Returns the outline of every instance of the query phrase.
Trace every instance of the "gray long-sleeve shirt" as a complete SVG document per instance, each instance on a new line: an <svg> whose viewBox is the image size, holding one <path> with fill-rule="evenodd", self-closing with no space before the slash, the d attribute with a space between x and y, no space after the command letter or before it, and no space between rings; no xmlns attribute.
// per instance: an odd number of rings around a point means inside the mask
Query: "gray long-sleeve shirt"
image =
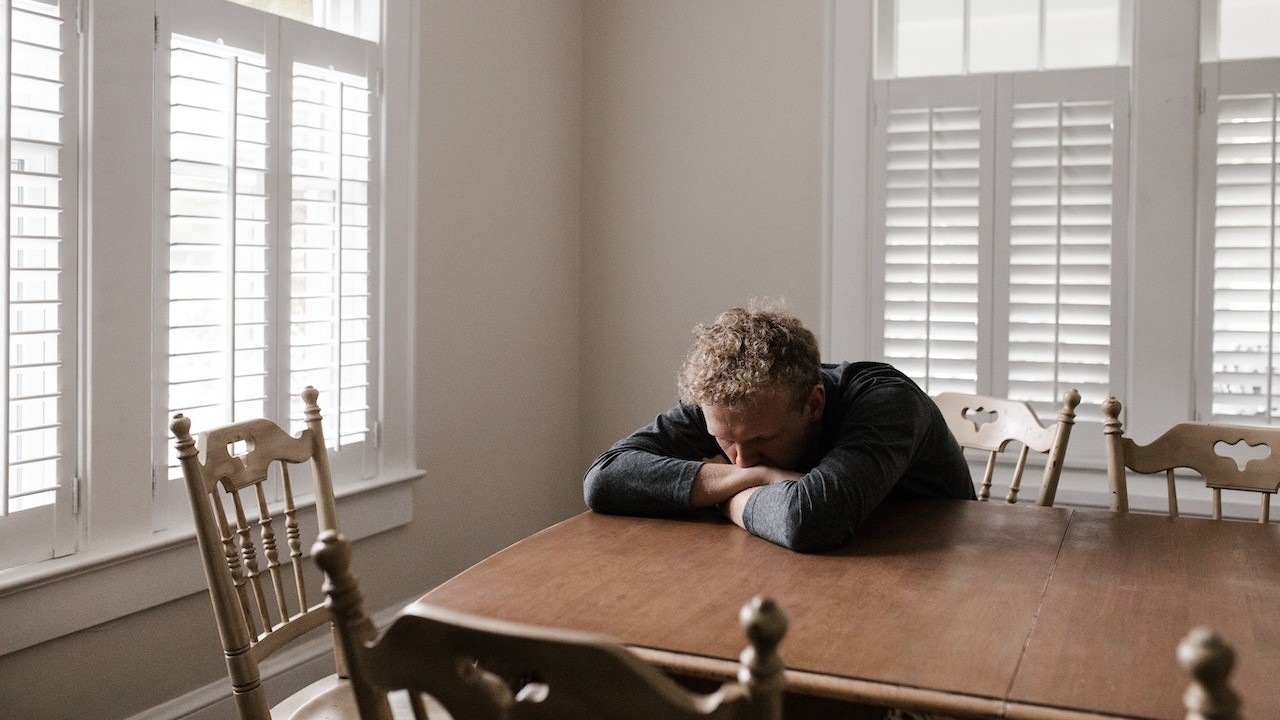
<svg viewBox="0 0 1280 720"><path fill-rule="evenodd" d="M758 487L744 509L744 523L749 532L797 551L816 552L844 544L868 515L886 496L976 498L967 464L936 405L914 382L887 363L862 362L823 366L821 374L828 398L821 422L820 454L800 479ZM676 516L693 511L688 498L702 459L724 454L708 431L702 408L681 403L601 454L588 470L584 479L584 498L591 509L603 513L649 516Z"/></svg>

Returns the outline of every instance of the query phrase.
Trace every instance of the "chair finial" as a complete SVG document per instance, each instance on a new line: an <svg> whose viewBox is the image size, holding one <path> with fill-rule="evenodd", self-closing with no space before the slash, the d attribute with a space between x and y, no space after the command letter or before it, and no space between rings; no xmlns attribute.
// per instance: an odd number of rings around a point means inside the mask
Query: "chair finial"
<svg viewBox="0 0 1280 720"><path fill-rule="evenodd" d="M1240 697L1229 687L1228 678L1234 665L1234 652L1220 636L1203 626L1192 629L1177 647L1177 656L1181 665L1190 672L1194 679L1184 695L1184 704L1187 710L1186 720L1239 720Z"/></svg>
<svg viewBox="0 0 1280 720"><path fill-rule="evenodd" d="M1109 395L1102 404L1101 408L1108 423L1116 423L1123 408L1119 400L1113 395Z"/></svg>
<svg viewBox="0 0 1280 720"><path fill-rule="evenodd" d="M175 438L175 446L179 463L186 457L197 455L196 443L190 434L191 422L190 418L185 417L181 412L174 415L170 425L170 429Z"/></svg>
<svg viewBox="0 0 1280 720"><path fill-rule="evenodd" d="M304 419L306 422L319 421L322 419L318 402L319 392L314 386L308 385L303 390L300 395L304 403Z"/></svg>
<svg viewBox="0 0 1280 720"><path fill-rule="evenodd" d="M1077 388L1071 388L1063 394L1064 408L1060 416L1066 416L1066 419L1074 420L1075 415L1075 411L1081 401L1081 395Z"/></svg>
<svg viewBox="0 0 1280 720"><path fill-rule="evenodd" d="M770 598L757 596L741 608L739 618L750 644L741 652L738 679L752 696L774 694L780 699L785 684L784 671L785 665L777 649L788 628L788 619L778 604Z"/></svg>

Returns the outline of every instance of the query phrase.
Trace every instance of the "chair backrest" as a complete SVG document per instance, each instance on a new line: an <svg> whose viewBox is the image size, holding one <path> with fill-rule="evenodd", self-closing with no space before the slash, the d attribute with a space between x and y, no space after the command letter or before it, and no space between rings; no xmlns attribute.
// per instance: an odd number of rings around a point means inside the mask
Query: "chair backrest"
<svg viewBox="0 0 1280 720"><path fill-rule="evenodd" d="M992 397L949 392L940 393L934 399L961 448L979 450L987 452L984 475L977 493L979 500L985 501L989 499L998 457L1013 443L1018 443L1019 455L1012 474L1006 499L1007 503L1016 503L1029 451L1046 454L1044 471L1037 501L1038 505L1053 506L1080 394L1074 388L1064 393L1062 406L1055 424L1043 425L1030 405L1024 402Z"/></svg>
<svg viewBox="0 0 1280 720"><path fill-rule="evenodd" d="M1233 649L1220 637L1208 628L1198 627L1192 629L1177 646L1176 655L1180 664L1194 677L1184 694L1184 705L1187 711L1186 720L1241 720L1239 696L1229 684L1229 676L1234 666L1235 656Z"/></svg>
<svg viewBox="0 0 1280 720"><path fill-rule="evenodd" d="M301 394L305 407L306 429L295 437L265 418L243 421L200 432L197 443L190 434L191 420L179 414L170 423L195 522L196 535L237 707L242 718L270 719L270 711L260 679L259 662L289 642L329 622L320 591L308 598L301 559L304 545L296 513L295 494L301 495L290 475L290 466L309 461L319 529L337 531L333 490L317 400L319 392L308 386ZM268 481L273 465L279 469L281 500L269 498ZM342 657L334 655L340 671Z"/></svg>
<svg viewBox="0 0 1280 720"><path fill-rule="evenodd" d="M1260 523L1269 522L1271 495L1280 489L1280 428L1193 422L1177 423L1148 445L1139 445L1125 435L1119 416L1122 404L1112 395L1102 404L1112 511L1126 512L1129 508L1126 469L1141 473L1165 473L1169 513L1175 516L1179 513L1174 471L1188 468L1200 475L1212 492L1212 518L1222 518L1221 495L1224 489L1261 493Z"/></svg>
<svg viewBox="0 0 1280 720"><path fill-rule="evenodd" d="M362 595L350 569L350 545L336 533L323 533L312 554L325 573L329 608L345 652L362 720L390 720L385 694L391 690L409 689L417 717L425 718L423 692L441 704L453 717L471 720L499 720L601 717L623 720L704 718L770 720L780 719L785 667L776 649L788 624L782 610L769 599L755 598L739 614L750 645L743 651L737 682L727 682L707 696L686 689L621 646L600 636L485 619L421 603L409 604L379 635L364 611Z"/></svg>

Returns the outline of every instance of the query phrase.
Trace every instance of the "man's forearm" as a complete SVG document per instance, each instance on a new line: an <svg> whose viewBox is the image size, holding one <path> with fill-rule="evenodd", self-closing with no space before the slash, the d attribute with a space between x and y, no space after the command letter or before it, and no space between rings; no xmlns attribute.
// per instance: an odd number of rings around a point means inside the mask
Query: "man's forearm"
<svg viewBox="0 0 1280 720"><path fill-rule="evenodd" d="M743 468L722 462L707 461L700 466L690 491L690 503L692 507L698 508L718 505L748 489L769 483L768 468L762 467L753 467Z"/></svg>
<svg viewBox="0 0 1280 720"><path fill-rule="evenodd" d="M744 517L745 509L749 498L760 488L756 487L752 487L738 493L726 501L722 506L722 510L726 516L733 522L744 529L746 529Z"/></svg>

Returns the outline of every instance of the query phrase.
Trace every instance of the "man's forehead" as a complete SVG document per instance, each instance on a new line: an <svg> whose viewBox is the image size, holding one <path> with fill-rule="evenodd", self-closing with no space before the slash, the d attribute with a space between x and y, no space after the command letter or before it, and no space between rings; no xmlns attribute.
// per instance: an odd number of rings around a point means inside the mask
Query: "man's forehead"
<svg viewBox="0 0 1280 720"><path fill-rule="evenodd" d="M784 394L760 398L749 404L738 406L705 405L703 410L709 432L719 437L728 437L735 434L748 436L766 434L783 424L792 408L788 398Z"/></svg>

